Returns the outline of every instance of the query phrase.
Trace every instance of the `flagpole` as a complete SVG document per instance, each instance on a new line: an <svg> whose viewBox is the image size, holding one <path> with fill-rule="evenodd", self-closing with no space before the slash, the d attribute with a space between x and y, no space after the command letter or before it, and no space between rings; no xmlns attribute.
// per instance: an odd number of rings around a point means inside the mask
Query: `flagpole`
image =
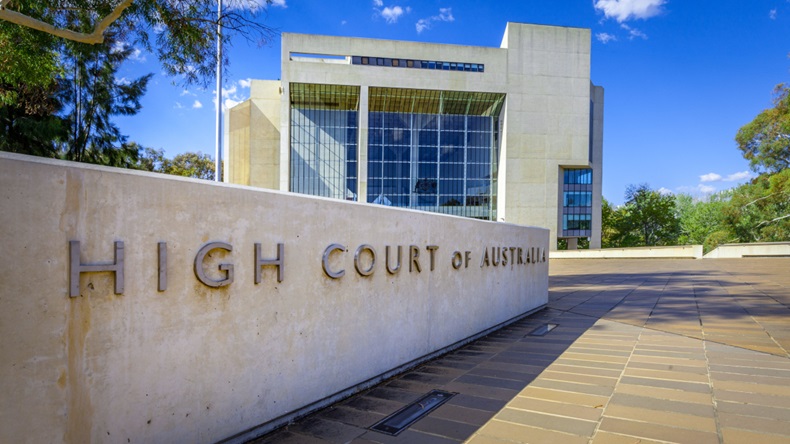
<svg viewBox="0 0 790 444"><path fill-rule="evenodd" d="M221 26L222 10L222 0L218 0L217 42L217 58L216 81L216 134L215 157L215 181L220 182L223 180L222 162L222 30Z"/></svg>

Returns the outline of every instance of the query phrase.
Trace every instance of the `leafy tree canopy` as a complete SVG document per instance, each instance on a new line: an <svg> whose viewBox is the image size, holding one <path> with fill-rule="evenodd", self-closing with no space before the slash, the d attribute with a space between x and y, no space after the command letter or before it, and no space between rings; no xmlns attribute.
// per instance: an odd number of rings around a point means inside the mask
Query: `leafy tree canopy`
<svg viewBox="0 0 790 444"><path fill-rule="evenodd" d="M679 221L677 217L674 196L661 194L659 191L651 189L647 184L629 186L626 191L626 204L614 209L608 202L604 202L602 209L602 247L627 247L665 245L674 245L677 241L680 229Z"/></svg>
<svg viewBox="0 0 790 444"><path fill-rule="evenodd" d="M216 46L217 22L222 24L223 43L228 44L235 35L260 43L268 42L276 34L273 29L262 24L258 19L272 0L233 0L223 12L222 17L217 16L216 0L175 1L167 0L0 0L0 59L4 64L4 74L0 74L0 81L10 85L23 83L47 86L58 70L58 45L64 41L60 38L97 44L102 43L107 36L130 45L138 45L157 56L165 73L179 77L184 84L208 84L215 74L217 50ZM95 29L99 38L81 38L94 34ZM222 65L228 65L226 56Z"/></svg>
<svg viewBox="0 0 790 444"><path fill-rule="evenodd" d="M745 158L750 161L750 166L754 171L774 173L779 172L790 167L790 87L780 83L774 90L774 107L763 111L751 122L743 126L738 132L735 139Z"/></svg>
<svg viewBox="0 0 790 444"><path fill-rule="evenodd" d="M173 159L169 159L164 156L164 151L151 148L143 148L136 144L135 145L140 151L138 162L135 168L153 172L157 172L174 175L210 180L214 180L215 163L211 156L198 152L186 152L176 155Z"/></svg>

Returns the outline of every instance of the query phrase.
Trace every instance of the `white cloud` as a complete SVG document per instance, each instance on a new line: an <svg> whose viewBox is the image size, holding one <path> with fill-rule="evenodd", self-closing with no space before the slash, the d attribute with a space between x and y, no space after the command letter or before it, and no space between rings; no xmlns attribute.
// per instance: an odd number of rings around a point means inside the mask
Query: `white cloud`
<svg viewBox="0 0 790 444"><path fill-rule="evenodd" d="M176 102L174 106L175 109L182 109L183 107L183 106L180 102Z"/></svg>
<svg viewBox="0 0 790 444"><path fill-rule="evenodd" d="M709 173L700 176L700 181L704 183L707 182L713 182L722 180L722 176L716 173Z"/></svg>
<svg viewBox="0 0 790 444"><path fill-rule="evenodd" d="M735 181L739 181L747 179L752 179L750 178L754 177L752 173L748 171L741 171L743 172L739 172L728 175L724 180L733 182Z"/></svg>
<svg viewBox="0 0 790 444"><path fill-rule="evenodd" d="M432 16L427 18L419 19L415 25L417 33L420 33L425 30L430 28L433 22L441 21L444 22L454 22L454 17L452 14L452 8L439 8L439 15Z"/></svg>
<svg viewBox="0 0 790 444"><path fill-rule="evenodd" d="M126 86L131 84L131 81L127 78L125 77L115 78L115 83L118 85L122 85Z"/></svg>
<svg viewBox="0 0 790 444"><path fill-rule="evenodd" d="M341 23L341 25L346 25L347 23L347 21L346 20L342 20Z"/></svg>
<svg viewBox="0 0 790 444"><path fill-rule="evenodd" d="M704 194L708 194L712 193L716 191L716 187L700 184L697 188L700 192Z"/></svg>
<svg viewBox="0 0 790 444"><path fill-rule="evenodd" d="M657 15L662 12L662 7L668 0L596 0L594 4L594 8L604 13L606 18L615 18L619 23L632 19L646 19Z"/></svg>
<svg viewBox="0 0 790 444"><path fill-rule="evenodd" d="M606 44L610 42L611 41L617 41L617 39L614 35L603 32L604 33L600 33L596 34L596 39L602 43Z"/></svg>
<svg viewBox="0 0 790 444"><path fill-rule="evenodd" d="M266 0L226 0L225 5L226 8L231 10L235 9L244 10L248 10L254 12L258 11L260 9L267 9L267 4ZM287 8L286 0L272 0L272 6L283 8Z"/></svg>
<svg viewBox="0 0 790 444"><path fill-rule="evenodd" d="M709 182L719 182L717 181L734 182L740 181L754 177L752 173L748 171L742 171L727 175L726 177L716 173L711 173L705 174L700 176L700 181L704 183Z"/></svg>
<svg viewBox="0 0 790 444"><path fill-rule="evenodd" d="M251 79L249 78L245 79L240 79L238 82L239 87L244 88L250 88L251 84Z"/></svg>
<svg viewBox="0 0 790 444"><path fill-rule="evenodd" d="M622 25L621 23L621 28L629 32L629 39L632 40L638 37L638 38L647 39L647 35L635 28L633 28L623 23Z"/></svg>
<svg viewBox="0 0 790 444"><path fill-rule="evenodd" d="M239 87L235 84L227 88L222 88L223 108L223 112L248 99L248 92L242 93L239 92ZM251 79L243 79L238 81L239 86L244 89L249 88L245 84L249 83ZM216 108L216 89L212 93L212 102Z"/></svg>
<svg viewBox="0 0 790 444"><path fill-rule="evenodd" d="M664 187L662 187L657 190L660 194L665 195L669 195L673 194L672 191Z"/></svg>
<svg viewBox="0 0 790 444"><path fill-rule="evenodd" d="M373 6L379 8L383 6L383 0L373 0Z"/></svg>
<svg viewBox="0 0 790 444"><path fill-rule="evenodd" d="M777 9L771 9L769 13L769 17L771 20L775 20L777 16Z"/></svg>
<svg viewBox="0 0 790 444"><path fill-rule="evenodd" d="M195 100L192 106L193 109L199 109L203 107L202 103L198 100Z"/></svg>
<svg viewBox="0 0 790 444"><path fill-rule="evenodd" d="M141 50L137 48L133 48L129 54L128 58L134 61L145 62L146 59ZM121 41L115 41L112 46L110 52L114 54L125 51L129 45L125 42Z"/></svg>
<svg viewBox="0 0 790 444"><path fill-rule="evenodd" d="M184 89L180 94L180 96L196 96L196 94L186 89Z"/></svg>
<svg viewBox="0 0 790 444"><path fill-rule="evenodd" d="M404 9L399 6L393 6L391 7L386 7L382 9L380 13L382 17L386 20L386 22L391 24L396 23L399 17L404 14Z"/></svg>

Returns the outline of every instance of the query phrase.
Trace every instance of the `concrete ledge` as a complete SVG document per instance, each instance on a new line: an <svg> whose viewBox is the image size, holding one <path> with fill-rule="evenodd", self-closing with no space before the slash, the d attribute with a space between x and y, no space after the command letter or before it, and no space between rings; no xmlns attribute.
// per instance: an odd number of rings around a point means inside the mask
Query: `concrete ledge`
<svg viewBox="0 0 790 444"><path fill-rule="evenodd" d="M715 249L704 256L705 259L726 258L761 257L790 257L790 242L775 242L771 243L757 243L735 244L724 244L719 246Z"/></svg>
<svg viewBox="0 0 790 444"><path fill-rule="evenodd" d="M700 245L690 245L686 246L637 247L633 248L616 248L581 250L572 250L550 251L550 259L652 259L659 258L666 259L670 258L675 259L698 259L703 257L703 247Z"/></svg>

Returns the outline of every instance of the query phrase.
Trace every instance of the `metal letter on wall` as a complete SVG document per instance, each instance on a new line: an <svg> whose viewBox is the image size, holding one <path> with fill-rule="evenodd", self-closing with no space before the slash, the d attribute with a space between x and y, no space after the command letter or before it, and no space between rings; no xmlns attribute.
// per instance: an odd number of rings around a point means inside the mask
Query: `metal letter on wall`
<svg viewBox="0 0 790 444"><path fill-rule="evenodd" d="M277 267L277 281L282 282L284 278L284 243L277 243L277 257L274 259L261 259L261 243L255 243L255 276L254 280L255 284L259 284L262 280L261 266L273 266Z"/></svg>
<svg viewBox="0 0 790 444"><path fill-rule="evenodd" d="M86 272L114 272L115 283L114 294L123 294L124 286L124 243L121 241L115 241L115 259L113 264L82 264L80 261L80 241L69 241L70 265L69 282L69 297L76 297L80 295L80 274Z"/></svg>
<svg viewBox="0 0 790 444"><path fill-rule="evenodd" d="M354 263L356 271L362 276L368 276L372 275L376 260L376 253L375 249L371 245L363 244L358 247L355 253L354 259ZM371 262L369 268L366 269L362 268L361 261L361 256L362 252L367 250L371 257Z"/></svg>
<svg viewBox="0 0 790 444"><path fill-rule="evenodd" d="M220 280L214 280L208 277L203 269L203 264L205 257L211 250L220 249L230 252L232 251L232 245L222 242L212 242L206 244L201 247L196 256L194 264L194 271L199 281L210 287L216 288L229 285L234 281L233 264L219 264L219 271L225 271L225 278Z"/></svg>
<svg viewBox="0 0 790 444"><path fill-rule="evenodd" d="M162 292L166 290L167 286L167 242L158 242L158 291Z"/></svg>
<svg viewBox="0 0 790 444"><path fill-rule="evenodd" d="M338 279L344 276L345 270L334 271L330 269L329 262L329 257L333 251L346 251L346 247L342 245L338 244L330 244L325 250L322 257L322 264L323 270L327 276L333 279Z"/></svg>

